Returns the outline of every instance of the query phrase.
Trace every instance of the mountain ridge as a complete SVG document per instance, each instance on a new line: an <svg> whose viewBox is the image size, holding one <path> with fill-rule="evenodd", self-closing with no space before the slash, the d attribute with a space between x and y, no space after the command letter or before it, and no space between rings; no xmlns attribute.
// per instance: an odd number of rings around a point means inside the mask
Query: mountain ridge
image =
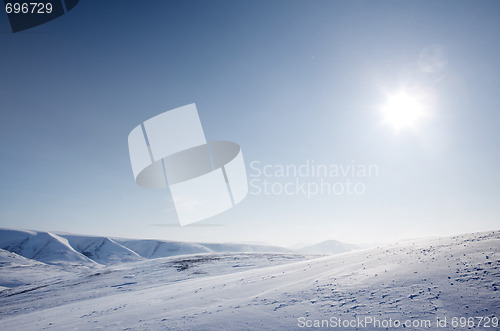
<svg viewBox="0 0 500 331"><path fill-rule="evenodd" d="M107 265L181 255L207 253L242 252L269 252L292 253L293 251L277 246L265 245L229 243L216 244L149 239L132 239L101 236L93 236L41 231L8 229L0 228L0 249L11 252L28 259L54 265L64 264Z"/></svg>

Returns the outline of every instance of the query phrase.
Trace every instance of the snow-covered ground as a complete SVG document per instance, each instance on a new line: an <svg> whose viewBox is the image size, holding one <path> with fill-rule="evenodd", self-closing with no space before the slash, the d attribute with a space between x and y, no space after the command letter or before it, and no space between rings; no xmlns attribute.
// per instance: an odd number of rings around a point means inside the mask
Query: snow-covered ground
<svg viewBox="0 0 500 331"><path fill-rule="evenodd" d="M361 248L357 246L352 244L343 243L335 240L328 240L313 245L309 245L301 247L295 249L295 251L305 254L330 255L348 252Z"/></svg>
<svg viewBox="0 0 500 331"><path fill-rule="evenodd" d="M12 273L17 265L22 270L43 273L44 268L51 268L46 279L34 278L27 284L0 291L0 330L68 329L155 330L163 329L186 330L281 330L300 329L320 323L331 326L346 321L355 329L376 329L365 321L378 321L382 327L391 321L417 323L424 326L410 329L436 329L436 321L446 322L447 328L463 329L460 318L475 318L468 323L492 324L500 315L500 231L443 238L431 239L379 248L355 251L326 257L315 257L286 253L204 253L142 260L105 266L87 265L73 270L65 269L61 264L49 265L19 257L9 252L1 251L1 274L6 270Z"/></svg>

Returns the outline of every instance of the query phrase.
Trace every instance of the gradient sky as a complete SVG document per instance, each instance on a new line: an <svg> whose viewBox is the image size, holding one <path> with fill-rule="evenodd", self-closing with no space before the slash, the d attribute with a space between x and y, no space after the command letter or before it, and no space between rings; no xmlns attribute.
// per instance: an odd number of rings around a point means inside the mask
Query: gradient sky
<svg viewBox="0 0 500 331"><path fill-rule="evenodd" d="M128 1L83 0L67 15L40 26L13 35L6 15L0 15L0 227L72 232L86 234L208 242L247 241L288 245L332 239L354 243L394 241L409 238L499 229L500 221L500 33L500 1ZM141 188L134 183L128 152L127 135L136 125L161 112L195 102L208 140L233 140L241 145L247 168L253 160L266 164L302 164L310 159L319 164L377 164L380 176L363 180L367 187L364 196L324 195L315 197L250 195L233 209L192 226L179 227L168 191ZM380 109L390 95L402 90L425 94L430 116L410 129L398 130L385 124Z"/></svg>

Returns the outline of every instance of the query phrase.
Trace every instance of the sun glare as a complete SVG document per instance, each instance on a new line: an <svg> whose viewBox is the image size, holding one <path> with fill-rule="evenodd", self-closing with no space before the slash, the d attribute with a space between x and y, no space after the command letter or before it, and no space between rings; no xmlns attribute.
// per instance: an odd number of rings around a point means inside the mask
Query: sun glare
<svg viewBox="0 0 500 331"><path fill-rule="evenodd" d="M404 92L395 95L389 96L387 102L382 108L385 123L391 125L396 129L410 128L414 127L417 123L424 115L424 109L417 98Z"/></svg>

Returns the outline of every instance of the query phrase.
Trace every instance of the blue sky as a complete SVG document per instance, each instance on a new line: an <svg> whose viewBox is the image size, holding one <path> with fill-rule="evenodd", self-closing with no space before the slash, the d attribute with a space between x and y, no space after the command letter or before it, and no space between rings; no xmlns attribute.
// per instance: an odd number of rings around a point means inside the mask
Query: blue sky
<svg viewBox="0 0 500 331"><path fill-rule="evenodd" d="M500 153L499 149L500 87L500 4L496 1L83 1L66 15L40 26L13 35L5 15L0 15L0 154L0 226L103 235L197 241L259 241L285 245L329 239L361 243L496 229L500 226ZM127 134L139 123L166 110L195 102L208 140L230 140L240 143L247 166L254 160L265 164L300 165L310 159L319 164L377 164L379 176L363 179L367 191L362 195L320 195L309 199L300 195L250 195L238 206L197 226L179 227L168 192L141 188L134 183L127 147ZM380 108L398 91L426 95L425 106L431 115L412 127L398 130L385 123Z"/></svg>

